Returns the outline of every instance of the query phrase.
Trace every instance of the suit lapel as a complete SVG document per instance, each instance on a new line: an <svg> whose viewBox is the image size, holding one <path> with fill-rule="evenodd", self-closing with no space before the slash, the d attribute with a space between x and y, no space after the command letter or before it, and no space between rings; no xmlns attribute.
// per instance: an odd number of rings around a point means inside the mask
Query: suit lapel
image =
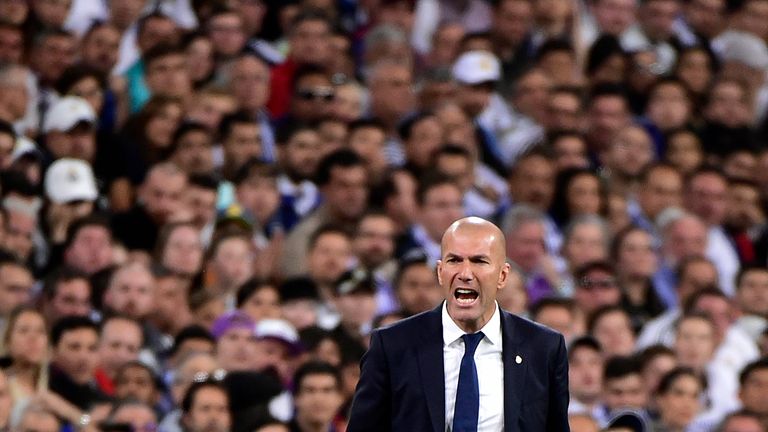
<svg viewBox="0 0 768 432"><path fill-rule="evenodd" d="M435 432L445 432L445 386L443 356L443 346L442 323L441 319L442 303L439 307L429 312L429 316L422 334L422 344L418 352L418 361L422 386L426 399L430 418Z"/></svg>
<svg viewBox="0 0 768 432"><path fill-rule="evenodd" d="M510 432L518 431L518 420L522 398L525 373L528 365L524 360L521 350L521 346L522 339L520 333L514 331L515 327L515 318L507 312L501 311L503 348L504 384L504 415L505 431ZM516 361L520 359L520 364Z"/></svg>

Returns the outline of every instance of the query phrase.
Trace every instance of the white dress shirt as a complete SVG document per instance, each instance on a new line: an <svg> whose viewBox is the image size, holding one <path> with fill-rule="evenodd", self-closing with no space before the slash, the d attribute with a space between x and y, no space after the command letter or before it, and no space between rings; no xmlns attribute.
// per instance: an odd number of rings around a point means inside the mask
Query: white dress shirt
<svg viewBox="0 0 768 432"><path fill-rule="evenodd" d="M474 354L476 368L478 372L479 394L478 432L496 432L504 430L504 394L501 323L498 305L497 305L491 318L481 330L484 334L484 338L480 342ZM452 427L461 361L464 354L464 343L462 337L465 333L452 319L448 314L446 303L443 302L442 313L443 337L444 341L443 356L445 376L445 405L446 431L450 431Z"/></svg>

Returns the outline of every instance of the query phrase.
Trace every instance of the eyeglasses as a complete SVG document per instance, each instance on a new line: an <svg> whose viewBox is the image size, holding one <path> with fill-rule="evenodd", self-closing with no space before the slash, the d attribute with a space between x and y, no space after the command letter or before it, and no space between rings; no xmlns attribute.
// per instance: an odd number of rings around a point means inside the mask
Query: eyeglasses
<svg viewBox="0 0 768 432"><path fill-rule="evenodd" d="M329 87L316 87L318 88L306 89L299 89L297 92L298 97L303 100L307 101L314 100L321 100L324 102L329 102L333 101L335 97L335 93L333 89Z"/></svg>
<svg viewBox="0 0 768 432"><path fill-rule="evenodd" d="M616 280L613 278L597 279L583 278L580 282L580 286L588 290L599 289L607 289L612 288L616 286Z"/></svg>
<svg viewBox="0 0 768 432"><path fill-rule="evenodd" d="M226 370L220 368L213 371L209 373L203 371L195 373L192 378L192 383L200 383L210 381L221 382L226 376Z"/></svg>

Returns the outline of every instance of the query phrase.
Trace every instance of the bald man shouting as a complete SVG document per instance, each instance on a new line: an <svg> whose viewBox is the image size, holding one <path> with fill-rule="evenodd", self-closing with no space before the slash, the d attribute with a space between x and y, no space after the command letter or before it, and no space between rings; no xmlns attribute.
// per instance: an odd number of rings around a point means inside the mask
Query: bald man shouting
<svg viewBox="0 0 768 432"><path fill-rule="evenodd" d="M562 335L500 309L496 301L497 294L504 286L510 270L505 258L505 239L500 229L486 220L470 216L454 222L442 236L441 258L437 263L437 278L445 294L445 301L437 308L373 332L369 349L361 361L361 374L351 410L347 432L394 431L475 432L479 431L534 432L568 432L568 370L566 350Z"/></svg>

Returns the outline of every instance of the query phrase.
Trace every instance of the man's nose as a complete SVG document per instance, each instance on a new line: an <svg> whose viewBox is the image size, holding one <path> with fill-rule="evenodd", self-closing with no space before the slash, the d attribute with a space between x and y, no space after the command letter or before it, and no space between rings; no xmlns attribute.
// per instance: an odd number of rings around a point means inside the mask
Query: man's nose
<svg viewBox="0 0 768 432"><path fill-rule="evenodd" d="M469 263L464 262L461 266L459 270L458 277L461 281L466 282L470 282L473 278L473 276Z"/></svg>

